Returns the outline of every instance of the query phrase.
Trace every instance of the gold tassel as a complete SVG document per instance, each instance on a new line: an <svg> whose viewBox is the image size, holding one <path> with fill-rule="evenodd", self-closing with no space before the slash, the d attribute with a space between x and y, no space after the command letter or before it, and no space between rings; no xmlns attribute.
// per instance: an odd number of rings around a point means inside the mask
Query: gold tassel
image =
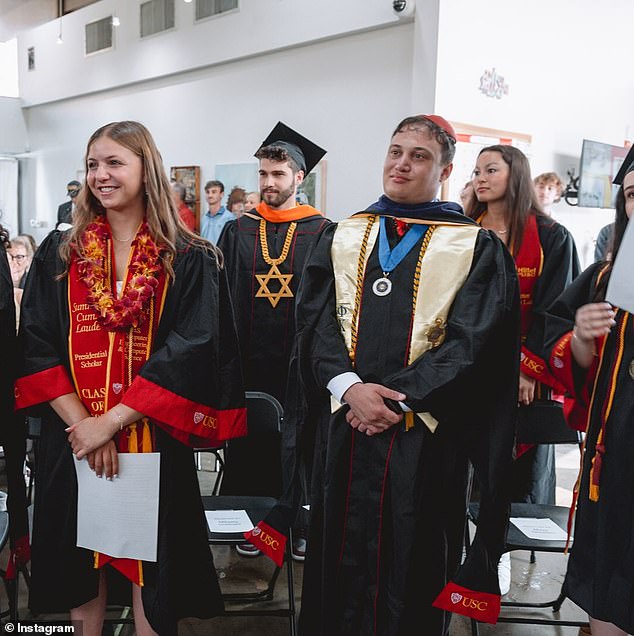
<svg viewBox="0 0 634 636"><path fill-rule="evenodd" d="M152 441L149 421L148 418L143 418L142 423L143 427L142 436L142 453L148 453L152 452Z"/></svg>
<svg viewBox="0 0 634 636"><path fill-rule="evenodd" d="M410 430L410 429L414 427L414 413L410 411L409 412L405 412L404 417L405 415L405 430L406 432Z"/></svg>
<svg viewBox="0 0 634 636"><path fill-rule="evenodd" d="M133 422L129 427L128 452L133 453L138 453L137 430L137 424Z"/></svg>
<svg viewBox="0 0 634 636"><path fill-rule="evenodd" d="M599 499L599 490L600 490L598 485L590 484L589 491L589 499L594 502L597 502Z"/></svg>

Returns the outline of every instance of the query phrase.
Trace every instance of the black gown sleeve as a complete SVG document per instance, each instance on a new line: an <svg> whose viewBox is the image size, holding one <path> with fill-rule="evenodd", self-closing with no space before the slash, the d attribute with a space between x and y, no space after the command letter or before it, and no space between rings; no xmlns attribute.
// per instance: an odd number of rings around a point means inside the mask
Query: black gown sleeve
<svg viewBox="0 0 634 636"><path fill-rule="evenodd" d="M26 429L24 416L14 413L13 383L15 378L17 361L15 311L13 285L4 245L0 244L0 345L3 357L3 363L0 367L0 440L4 450L8 491L7 507L9 515L9 529L13 549L19 546L24 550L28 550L28 540L24 539L28 532L27 502L23 468L26 451ZM13 552L10 557L10 568L15 557ZM23 555L23 560L28 560L27 556Z"/></svg>
<svg viewBox="0 0 634 636"><path fill-rule="evenodd" d="M68 321L66 308L60 299L65 297L66 279L59 277L63 268L58 252L62 232L52 231L37 250L30 268L21 305L21 315L19 333L19 345L20 351L15 395L17 408L25 408L44 403L66 394L76 392L68 371L68 347L63 327Z"/></svg>
<svg viewBox="0 0 634 636"><path fill-rule="evenodd" d="M122 402L150 417L176 439L193 446L220 441L245 434L244 393L238 345L225 271L219 268L214 254L202 247L189 247L175 262L175 279L169 291L156 339L161 344L153 352L124 396Z"/></svg>

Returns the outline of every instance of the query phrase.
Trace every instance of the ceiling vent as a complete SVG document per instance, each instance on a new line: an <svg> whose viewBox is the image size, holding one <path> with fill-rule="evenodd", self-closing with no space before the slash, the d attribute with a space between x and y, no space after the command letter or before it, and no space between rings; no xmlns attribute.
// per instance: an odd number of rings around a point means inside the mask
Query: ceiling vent
<svg viewBox="0 0 634 636"><path fill-rule="evenodd" d="M217 15L233 10L238 9L238 0L196 0L196 20L199 20Z"/></svg>
<svg viewBox="0 0 634 636"><path fill-rule="evenodd" d="M85 24L85 54L87 55L113 48L113 39L112 16L109 16L100 20Z"/></svg>

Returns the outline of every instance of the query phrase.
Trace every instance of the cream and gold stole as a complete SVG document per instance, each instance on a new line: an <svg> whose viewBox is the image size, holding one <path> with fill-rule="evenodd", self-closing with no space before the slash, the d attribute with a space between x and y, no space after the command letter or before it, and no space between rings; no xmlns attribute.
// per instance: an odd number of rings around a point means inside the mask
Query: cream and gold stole
<svg viewBox="0 0 634 636"><path fill-rule="evenodd" d="M403 218L403 222L428 224L429 229L423 239L411 289L413 321L409 346L408 365L431 349L440 346L444 340L448 313L456 295L464 283L471 268L477 236L481 228L470 224L461 225ZM357 215L339 223L335 231L331 252L335 281L337 318L353 365L355 360L360 307L367 262L376 242L379 231L378 215ZM416 413L433 433L439 423L430 413ZM333 397L331 406L333 412L341 406Z"/></svg>

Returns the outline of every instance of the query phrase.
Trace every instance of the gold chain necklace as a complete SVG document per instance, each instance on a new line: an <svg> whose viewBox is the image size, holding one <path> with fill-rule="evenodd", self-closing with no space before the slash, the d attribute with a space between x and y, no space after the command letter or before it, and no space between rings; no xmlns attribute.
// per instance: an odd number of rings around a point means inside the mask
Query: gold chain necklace
<svg viewBox="0 0 634 636"><path fill-rule="evenodd" d="M293 278L293 274L282 274L277 266L282 264L287 258L295 231L297 226L297 222L291 222L288 228L281 253L279 257L275 259L271 258L268 247L266 228L266 220L261 218L259 226L259 236L263 260L271 266L269 272L264 275L255 275L260 286L255 296L258 298L267 298L273 307L276 307L281 298L292 298L293 294L289 286ZM268 285L271 280L279 281L280 289L274 293L269 290Z"/></svg>

